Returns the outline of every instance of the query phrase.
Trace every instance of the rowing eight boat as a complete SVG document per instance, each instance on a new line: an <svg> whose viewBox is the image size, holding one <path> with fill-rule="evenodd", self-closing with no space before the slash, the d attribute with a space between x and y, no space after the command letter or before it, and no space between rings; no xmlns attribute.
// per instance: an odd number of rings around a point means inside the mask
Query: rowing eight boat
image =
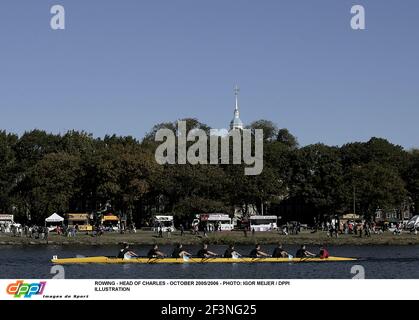
<svg viewBox="0 0 419 320"><path fill-rule="evenodd" d="M336 257L330 257L326 259L316 258L252 258L248 257L234 258L191 258L187 259L179 258L140 258L124 259L112 257L99 256L97 257L91 257L69 258L60 259L55 257L50 261L56 264L128 264L134 263L141 264L172 264L195 263L288 263L293 262L291 263L330 262L337 262L354 261L358 260L354 258Z"/></svg>

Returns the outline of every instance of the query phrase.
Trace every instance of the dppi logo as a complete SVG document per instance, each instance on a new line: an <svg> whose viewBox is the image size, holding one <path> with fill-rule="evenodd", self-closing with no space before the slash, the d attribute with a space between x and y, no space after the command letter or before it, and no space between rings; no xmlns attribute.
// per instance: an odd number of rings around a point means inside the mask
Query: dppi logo
<svg viewBox="0 0 419 320"><path fill-rule="evenodd" d="M6 290L8 294L13 295L14 295L15 298L19 298L23 296L25 298L30 298L34 295L42 295L46 285L46 282L33 283L29 284L30 283L24 283L24 282L20 280L15 283L9 284Z"/></svg>

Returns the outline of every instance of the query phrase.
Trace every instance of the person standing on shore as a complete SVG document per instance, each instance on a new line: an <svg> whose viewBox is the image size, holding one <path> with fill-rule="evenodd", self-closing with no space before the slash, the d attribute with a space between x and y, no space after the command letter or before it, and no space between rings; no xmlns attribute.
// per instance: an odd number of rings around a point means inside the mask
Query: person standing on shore
<svg viewBox="0 0 419 320"><path fill-rule="evenodd" d="M45 236L45 235L44 231L45 232L44 228L40 226L38 229L39 234L39 238L40 240L44 240Z"/></svg>
<svg viewBox="0 0 419 320"><path fill-rule="evenodd" d="M362 223L359 223L357 227L358 227L358 229L359 237L362 238L363 234L363 228Z"/></svg>
<svg viewBox="0 0 419 320"><path fill-rule="evenodd" d="M49 233L49 229L46 225L44 228L44 238L48 243Z"/></svg>

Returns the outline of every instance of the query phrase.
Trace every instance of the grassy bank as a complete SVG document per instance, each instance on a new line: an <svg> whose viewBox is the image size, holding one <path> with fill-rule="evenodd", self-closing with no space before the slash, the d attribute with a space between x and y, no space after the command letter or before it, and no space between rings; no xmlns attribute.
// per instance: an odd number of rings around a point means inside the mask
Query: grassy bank
<svg viewBox="0 0 419 320"><path fill-rule="evenodd" d="M180 242L186 245L200 244L205 241L211 244L227 244L231 243L249 245L256 243L267 244L281 243L285 245L296 245L300 244L315 245L327 244L328 245L419 245L419 237L412 234L406 233L396 236L389 232L379 235L373 235L369 238L352 235L341 235L337 238L329 238L325 232L318 232L313 234L309 232L303 232L298 235L290 235L286 236L271 232L261 232L254 235L248 234L246 238L242 232L220 232L209 234L207 238L186 233L182 238L178 232L173 233L169 239L165 234L163 238L158 238L154 232L146 231L139 231L134 234L121 234L111 233L105 234L100 237L94 237L90 235L80 234L73 238L69 238L53 234L49 236L48 241L23 237L13 237L9 235L0 234L0 245L108 245L115 245L125 242L135 245L166 244L174 244Z"/></svg>

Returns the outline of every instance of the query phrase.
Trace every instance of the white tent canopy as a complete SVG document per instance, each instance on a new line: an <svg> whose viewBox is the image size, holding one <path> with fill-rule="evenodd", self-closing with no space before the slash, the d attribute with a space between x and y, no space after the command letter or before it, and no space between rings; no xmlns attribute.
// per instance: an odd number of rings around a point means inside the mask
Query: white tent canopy
<svg viewBox="0 0 419 320"><path fill-rule="evenodd" d="M53 214L49 217L45 219L45 222L55 223L59 222L63 222L64 220L64 218L55 213Z"/></svg>
<svg viewBox="0 0 419 320"><path fill-rule="evenodd" d="M412 218L409 222L408 221L407 228L411 229L415 229L415 228L419 227L419 215L417 215L413 217Z"/></svg>

